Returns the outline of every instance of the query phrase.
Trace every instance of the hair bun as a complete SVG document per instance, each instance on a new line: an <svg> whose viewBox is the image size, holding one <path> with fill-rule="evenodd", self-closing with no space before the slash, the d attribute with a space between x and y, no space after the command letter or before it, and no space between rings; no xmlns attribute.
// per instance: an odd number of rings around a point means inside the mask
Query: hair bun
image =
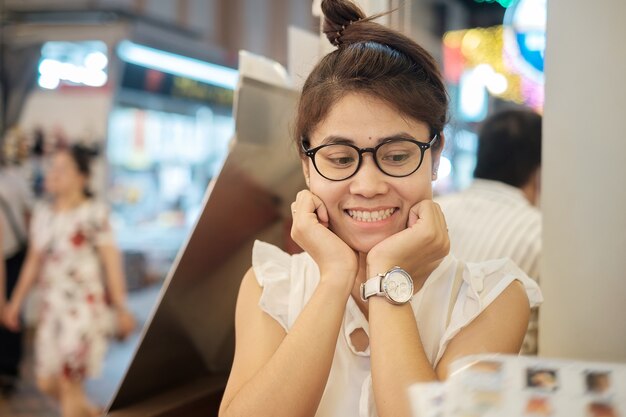
<svg viewBox="0 0 626 417"><path fill-rule="evenodd" d="M98 156L100 152L98 145L94 144L88 145L84 143L74 143L72 147L73 152L92 158Z"/></svg>
<svg viewBox="0 0 626 417"><path fill-rule="evenodd" d="M341 38L345 29L352 24L367 17L360 8L350 1L344 0L323 0L321 6L324 17L323 31L326 35L331 44L338 46L341 44Z"/></svg>

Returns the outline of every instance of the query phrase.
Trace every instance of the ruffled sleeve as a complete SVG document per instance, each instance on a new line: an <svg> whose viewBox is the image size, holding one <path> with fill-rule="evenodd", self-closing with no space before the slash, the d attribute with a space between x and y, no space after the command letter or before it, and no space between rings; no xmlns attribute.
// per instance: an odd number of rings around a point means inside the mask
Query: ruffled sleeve
<svg viewBox="0 0 626 417"><path fill-rule="evenodd" d="M452 314L450 323L441 340L434 366L438 363L446 349L447 345L451 339L470 323L483 311L515 280L520 281L525 288L531 309L538 306L544 301L541 292L536 282L529 277L509 259L498 259L477 263L467 263L463 272L463 283L460 289Z"/></svg>
<svg viewBox="0 0 626 417"><path fill-rule="evenodd" d="M296 255L290 255L273 245L260 241L255 241L253 248L252 261L253 269L259 284L263 289L259 304L262 310L272 317L288 332L311 297L319 282L319 269L310 256L304 252Z"/></svg>
<svg viewBox="0 0 626 417"><path fill-rule="evenodd" d="M291 283L290 275L291 265L291 256L277 247L267 243L258 240L254 243L252 255L252 265L257 280L263 291L259 303L260 308L274 318L287 332L289 327L288 323L290 291Z"/></svg>
<svg viewBox="0 0 626 417"><path fill-rule="evenodd" d="M50 226L51 218L51 213L50 209L46 203L40 202L34 206L32 218L30 223L29 240L30 238L29 244L38 251L44 251L50 244L52 239Z"/></svg>

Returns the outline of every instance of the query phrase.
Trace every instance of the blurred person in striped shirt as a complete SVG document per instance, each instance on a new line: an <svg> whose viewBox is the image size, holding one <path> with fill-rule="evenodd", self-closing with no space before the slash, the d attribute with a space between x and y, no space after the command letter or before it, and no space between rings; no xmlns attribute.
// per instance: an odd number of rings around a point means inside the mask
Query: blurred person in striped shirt
<svg viewBox="0 0 626 417"><path fill-rule="evenodd" d="M494 114L485 121L479 133L477 159L473 182L468 188L460 192L442 196L436 199L443 211L448 225L452 253L459 258L471 262L480 262L491 259L510 258L533 279L539 281L539 262L541 254L541 214L539 208L540 190L542 117L531 110L506 110ZM537 354L537 326L538 312L533 310L521 354Z"/></svg>

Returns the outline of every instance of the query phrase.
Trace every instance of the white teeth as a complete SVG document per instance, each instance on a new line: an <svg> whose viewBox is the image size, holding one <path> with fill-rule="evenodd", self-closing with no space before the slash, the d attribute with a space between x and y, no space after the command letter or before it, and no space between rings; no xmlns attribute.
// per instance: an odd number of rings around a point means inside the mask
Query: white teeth
<svg viewBox="0 0 626 417"><path fill-rule="evenodd" d="M373 222L380 221L384 220L390 216L395 212L395 208L388 209L375 211L347 210L348 214L353 218L358 221L369 222Z"/></svg>

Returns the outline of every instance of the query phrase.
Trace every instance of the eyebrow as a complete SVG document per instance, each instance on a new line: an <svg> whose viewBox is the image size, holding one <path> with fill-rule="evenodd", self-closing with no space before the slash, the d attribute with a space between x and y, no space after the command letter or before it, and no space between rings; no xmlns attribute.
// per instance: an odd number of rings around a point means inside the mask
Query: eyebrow
<svg viewBox="0 0 626 417"><path fill-rule="evenodd" d="M323 139L320 145L333 144L346 144L355 145L355 141L349 138L337 135L330 135ZM374 145L375 146L385 141L397 139L402 139L417 140L416 138L408 133L404 132L400 132L389 136L382 137L377 139Z"/></svg>

